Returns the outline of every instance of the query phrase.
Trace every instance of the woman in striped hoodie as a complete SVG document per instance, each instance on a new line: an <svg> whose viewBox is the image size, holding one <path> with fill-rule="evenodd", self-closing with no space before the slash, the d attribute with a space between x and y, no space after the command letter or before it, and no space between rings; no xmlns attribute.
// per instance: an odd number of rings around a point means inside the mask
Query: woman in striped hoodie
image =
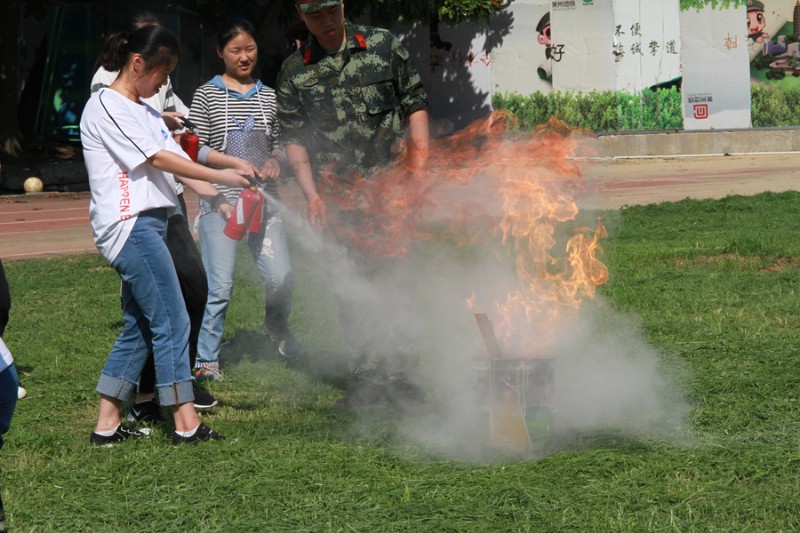
<svg viewBox="0 0 800 533"><path fill-rule="evenodd" d="M261 170L262 177L266 182L264 189L271 196L277 199L277 181L286 155L278 140L279 131L275 91L252 77L258 54L255 30L246 19L236 18L225 22L218 33L217 52L226 67L224 72L197 88L192 100L189 117L196 126L200 140L199 161L211 166L219 165L220 154L233 156L248 160ZM233 287L237 242L223 234L225 224L205 202L201 202L198 224L202 258L207 274L209 293L199 337L195 374L198 379L220 380L223 376L219 368L219 354L225 318ZM263 325L267 335L276 345L280 355L290 358L299 355L300 347L287 325L291 306L293 278L290 264L284 224L279 215L269 209L270 202L265 202L265 209L260 232L247 234L248 247L260 273L265 288L265 317ZM230 203L235 204L242 189L215 185Z"/></svg>

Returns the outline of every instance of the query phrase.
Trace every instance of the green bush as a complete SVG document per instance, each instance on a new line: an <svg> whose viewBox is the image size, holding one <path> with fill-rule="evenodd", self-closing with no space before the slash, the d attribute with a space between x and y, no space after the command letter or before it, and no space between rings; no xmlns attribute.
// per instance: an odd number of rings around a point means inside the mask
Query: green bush
<svg viewBox="0 0 800 533"><path fill-rule="evenodd" d="M665 129L676 129L682 127L681 100L680 92L674 89L661 89L654 92L648 91L640 95L608 91L584 94L569 92L534 93L527 97L516 93L494 95L492 102L494 109L508 111L516 117L521 129L530 129L538 125L546 123L551 117L556 117L573 127L588 129L596 132Z"/></svg>
<svg viewBox="0 0 800 533"><path fill-rule="evenodd" d="M570 126L600 132L671 130L683 129L681 92L674 88L653 90L647 90L638 95L621 92L593 92L586 94L567 92L536 93L526 96L515 93L496 93L492 99L493 109L509 111L518 119L520 129L531 129L556 117ZM754 85L751 89L751 104L752 126L756 128L790 126L800 126L800 88L775 83Z"/></svg>
<svg viewBox="0 0 800 533"><path fill-rule="evenodd" d="M753 127L765 127L796 126L800 125L800 88L788 87L777 84L761 84L752 86L751 97L752 121Z"/></svg>

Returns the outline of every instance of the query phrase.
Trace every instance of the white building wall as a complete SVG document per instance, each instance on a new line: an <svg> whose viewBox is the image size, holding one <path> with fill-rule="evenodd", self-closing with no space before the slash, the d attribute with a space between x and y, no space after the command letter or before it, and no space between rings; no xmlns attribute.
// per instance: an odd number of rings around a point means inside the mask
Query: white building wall
<svg viewBox="0 0 800 533"><path fill-rule="evenodd" d="M682 92L685 130L750 128L750 78L746 28L746 14L744 5L737 8L715 9L707 7L699 11L681 11L683 77Z"/></svg>

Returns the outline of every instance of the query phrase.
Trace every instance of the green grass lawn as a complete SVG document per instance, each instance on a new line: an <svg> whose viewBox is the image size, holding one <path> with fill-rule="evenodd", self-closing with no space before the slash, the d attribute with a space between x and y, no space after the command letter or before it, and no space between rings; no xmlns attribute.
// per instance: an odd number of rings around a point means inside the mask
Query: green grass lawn
<svg viewBox="0 0 800 533"><path fill-rule="evenodd" d="M578 428L577 433L537 458L495 453L449 454L454 441L478 438L485 430L479 424L460 435L445 430L434 439L416 438L436 422L435 411L423 419L389 406L343 407L337 402L345 397L327 356L348 351L337 326L334 300L318 278L314 256L295 243L293 259L297 280L292 326L311 354L305 369L291 369L280 363L260 332L262 297L250 259L242 255L226 331L223 363L228 380L209 387L225 404L203 417L211 427L229 436L224 442L177 448L168 445L168 430L158 429L154 437L103 450L88 445L97 409L96 379L120 325L118 276L96 255L5 263L13 298L12 316L5 339L15 356L30 397L20 402L0 458L3 499L13 531L436 531L766 531L787 531L800 529L800 294L800 193L786 193L633 207L601 214L609 231L602 256L611 277L592 306L600 331L625 324L627 338L618 342L634 359L646 351L654 371L677 389L654 407L653 426L673 407L681 421L657 431L632 432L612 419L607 427ZM434 404L451 395L434 382L427 395ZM462 336L475 337L474 324L467 322ZM426 357L436 358L435 343Z"/></svg>

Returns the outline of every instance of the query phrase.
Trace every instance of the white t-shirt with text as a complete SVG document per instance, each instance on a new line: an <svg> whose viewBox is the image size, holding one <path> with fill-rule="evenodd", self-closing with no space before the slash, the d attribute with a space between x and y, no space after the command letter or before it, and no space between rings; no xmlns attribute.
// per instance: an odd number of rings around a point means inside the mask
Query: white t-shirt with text
<svg viewBox="0 0 800 533"><path fill-rule="evenodd" d="M80 125L81 139L91 192L90 217L95 243L101 254L110 262L114 260L128 238L139 213L153 208L169 208L170 212L177 206L177 194L173 174L157 169L145 161L161 150L168 150L189 159L175 141L158 112L148 105L134 102L112 89L102 89L92 95L84 109Z"/></svg>
<svg viewBox="0 0 800 533"><path fill-rule="evenodd" d="M176 111L181 113L187 117L189 113L189 109L174 92L170 78L168 76L166 84L162 85L157 93L151 97L147 98L142 98L141 101L149 105L159 112L172 112ZM100 66L93 76L90 87L92 93L108 87L115 81L119 74L119 71L108 71L104 67ZM183 186L180 182L176 182L178 194L182 194L184 190ZM172 133L177 133L183 130L179 130Z"/></svg>

